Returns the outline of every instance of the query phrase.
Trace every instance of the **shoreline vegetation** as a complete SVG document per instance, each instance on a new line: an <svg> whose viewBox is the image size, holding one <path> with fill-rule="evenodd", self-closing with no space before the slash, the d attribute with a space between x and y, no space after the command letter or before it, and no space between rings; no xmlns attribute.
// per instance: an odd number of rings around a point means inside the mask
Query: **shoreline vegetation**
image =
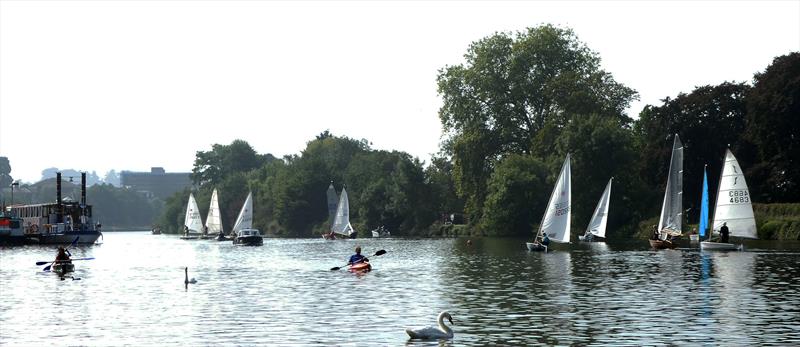
<svg viewBox="0 0 800 347"><path fill-rule="evenodd" d="M178 234L183 228L186 201L191 191L196 197L202 217L206 217L212 190L218 189L223 229L229 231L247 193L253 191L253 226L274 237L315 237L329 231L331 219L325 192L332 183L337 192L346 187L349 197L350 221L361 237L369 237L371 230L383 228L400 237L531 237L541 219L564 157L569 153L572 165L572 233L582 232L608 180L613 177L608 224L609 238L647 238L660 213L674 135L680 136L684 147L682 183L685 235L698 220L703 171L707 164L708 181L718 183L724 152L729 148L741 165L754 209L760 239L800 240L800 135L800 51L776 57L763 71L754 72L752 81L701 86L663 99L660 105L646 105L635 117L625 112L638 96L636 90L615 80L612 74L602 69L601 57L578 38L571 29L544 24L517 32L499 32L472 42L466 49L463 63L442 67L436 77L437 91L443 102L438 114L443 130L439 152L424 161L401 151L374 150L369 140L335 135L326 130L309 141L299 153L278 158L268 153L259 153L242 139L196 152L191 178L195 186L163 200L136 198L137 192L105 185L88 190L97 217L105 226L149 224L158 225L164 233ZM716 183L707 187L715 199Z"/></svg>

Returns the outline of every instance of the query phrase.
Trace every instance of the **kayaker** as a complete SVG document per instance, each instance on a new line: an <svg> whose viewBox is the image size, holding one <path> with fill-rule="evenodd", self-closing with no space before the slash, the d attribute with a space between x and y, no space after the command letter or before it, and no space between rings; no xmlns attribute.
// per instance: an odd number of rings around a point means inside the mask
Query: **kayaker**
<svg viewBox="0 0 800 347"><path fill-rule="evenodd" d="M61 263L71 263L70 255L68 251L62 246L59 246L57 255L54 261L54 263L58 264Z"/></svg>
<svg viewBox="0 0 800 347"><path fill-rule="evenodd" d="M369 261L365 256L361 255L361 247L357 246L355 249L356 254L352 255L349 260L348 265L353 265L364 262L369 262Z"/></svg>

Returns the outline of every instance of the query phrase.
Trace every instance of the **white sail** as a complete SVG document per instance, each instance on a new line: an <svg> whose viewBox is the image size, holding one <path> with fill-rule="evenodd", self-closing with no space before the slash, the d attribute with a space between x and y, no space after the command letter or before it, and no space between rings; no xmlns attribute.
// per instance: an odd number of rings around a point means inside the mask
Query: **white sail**
<svg viewBox="0 0 800 347"><path fill-rule="evenodd" d="M568 153L550 197L537 237L541 237L541 234L546 232L551 241L565 243L569 242L570 238L570 225L571 207L570 203L571 195L570 178L571 174L570 165L570 157Z"/></svg>
<svg viewBox="0 0 800 347"><path fill-rule="evenodd" d="M609 207L611 186L613 178L611 178L608 182L606 187L595 209L589 224L585 233L590 233L598 237L605 237Z"/></svg>
<svg viewBox="0 0 800 347"><path fill-rule="evenodd" d="M683 146L677 134L676 133L674 140L666 189L659 222L658 229L660 231L667 229L670 234L677 235L682 233L682 186L683 164ZM667 236L663 233L662 238Z"/></svg>
<svg viewBox="0 0 800 347"><path fill-rule="evenodd" d="M217 234L222 231L221 216L218 200L218 196L217 189L213 189L209 210L206 221L206 227L209 234Z"/></svg>
<svg viewBox="0 0 800 347"><path fill-rule="evenodd" d="M190 194L187 205L184 225L187 227L190 233L197 233L201 232L202 226L202 222L200 212L198 208L197 203L193 195L194 194Z"/></svg>
<svg viewBox="0 0 800 347"><path fill-rule="evenodd" d="M341 192L333 224L331 227L331 231L335 233L349 236L355 232L349 220L349 201L347 193L344 187Z"/></svg>
<svg viewBox="0 0 800 347"><path fill-rule="evenodd" d="M736 159L728 148L726 153L719 185L714 213L713 229L716 234L723 223L726 223L731 236L757 239L756 226L752 206L751 197L742 171Z"/></svg>
<svg viewBox="0 0 800 347"><path fill-rule="evenodd" d="M252 229L253 214L253 210L252 193L250 192L247 197L243 206L238 216L234 226L232 232L238 234L238 232L244 229Z"/></svg>

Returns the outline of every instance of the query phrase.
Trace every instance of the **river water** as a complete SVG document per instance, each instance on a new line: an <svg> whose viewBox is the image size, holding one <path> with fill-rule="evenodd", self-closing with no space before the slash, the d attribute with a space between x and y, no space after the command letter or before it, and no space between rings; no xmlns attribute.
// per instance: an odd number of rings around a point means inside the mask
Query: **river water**
<svg viewBox="0 0 800 347"><path fill-rule="evenodd" d="M800 244L759 242L749 244L745 252L702 252L693 248L659 251L648 250L647 242L628 243L555 245L556 251L547 254L526 252L522 239L476 239L468 246L464 239L375 239L325 241L321 239L266 239L262 247L235 246L228 242L180 240L176 237L138 232L107 232L103 244L72 248L73 257L92 257L96 259L76 262L75 280L44 272L34 262L53 259L55 247L33 246L0 248L0 345L158 345L307 345L334 346L413 345L417 346L550 345L800 345ZM434 325L438 312L448 310L454 318L455 339L444 342L409 341L403 327ZM367 256L385 248L387 254L370 258L375 270L363 275L329 269L345 264L355 245L361 245ZM198 283L184 286L184 266Z"/></svg>

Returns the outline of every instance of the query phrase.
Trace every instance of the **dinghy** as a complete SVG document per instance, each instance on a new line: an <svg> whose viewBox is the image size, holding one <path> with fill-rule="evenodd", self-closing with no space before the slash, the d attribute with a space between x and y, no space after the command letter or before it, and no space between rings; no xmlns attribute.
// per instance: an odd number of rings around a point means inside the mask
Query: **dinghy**
<svg viewBox="0 0 800 347"><path fill-rule="evenodd" d="M184 234L180 239L188 240L192 240L197 239L203 227L201 217L197 203L192 193L190 193L186 209L184 227Z"/></svg>
<svg viewBox="0 0 800 347"><path fill-rule="evenodd" d="M331 228L331 233L327 235L323 235L323 238L327 239L348 238L355 238L356 233L349 220L349 199L345 188L343 186L338 202L336 211ZM333 236L338 234L340 237Z"/></svg>
<svg viewBox="0 0 800 347"><path fill-rule="evenodd" d="M610 198L611 185L613 178L613 176L608 182L606 187L595 209L589 224L584 235L579 235L579 240L589 242L598 242L604 240L605 238L608 214Z"/></svg>
<svg viewBox="0 0 800 347"><path fill-rule="evenodd" d="M571 210L570 199L571 195L570 178L571 174L570 165L570 157L568 153L561 169L560 173L550 197L548 204L536 235L534 241L526 243L526 246L529 251L547 251L548 247L542 244L544 233L547 233L549 239L554 242L561 243L569 243L570 237L570 224Z"/></svg>
<svg viewBox="0 0 800 347"><path fill-rule="evenodd" d="M730 149L726 149L722 172L720 177L712 227L712 231L709 235L709 239L701 242L701 250L731 250L742 249L742 244L737 245L733 243L711 242L711 234L718 234L721 227L726 224L730 231L730 236L745 238L758 239L751 198L742 170Z"/></svg>
<svg viewBox="0 0 800 347"><path fill-rule="evenodd" d="M212 196L210 202L210 206L206 220L206 224L200 239L210 239L217 238L218 240L218 235L224 235L222 227L220 210L218 200L218 194L217 189L213 189Z"/></svg>
<svg viewBox="0 0 800 347"><path fill-rule="evenodd" d="M673 242L670 238L682 235L682 220L683 216L682 203L682 186L683 164L683 146L677 134L675 134L672 151L667 183L658 226L656 230L658 231L658 239L652 238L649 241L652 248L659 249L667 249L676 248L677 244Z"/></svg>

